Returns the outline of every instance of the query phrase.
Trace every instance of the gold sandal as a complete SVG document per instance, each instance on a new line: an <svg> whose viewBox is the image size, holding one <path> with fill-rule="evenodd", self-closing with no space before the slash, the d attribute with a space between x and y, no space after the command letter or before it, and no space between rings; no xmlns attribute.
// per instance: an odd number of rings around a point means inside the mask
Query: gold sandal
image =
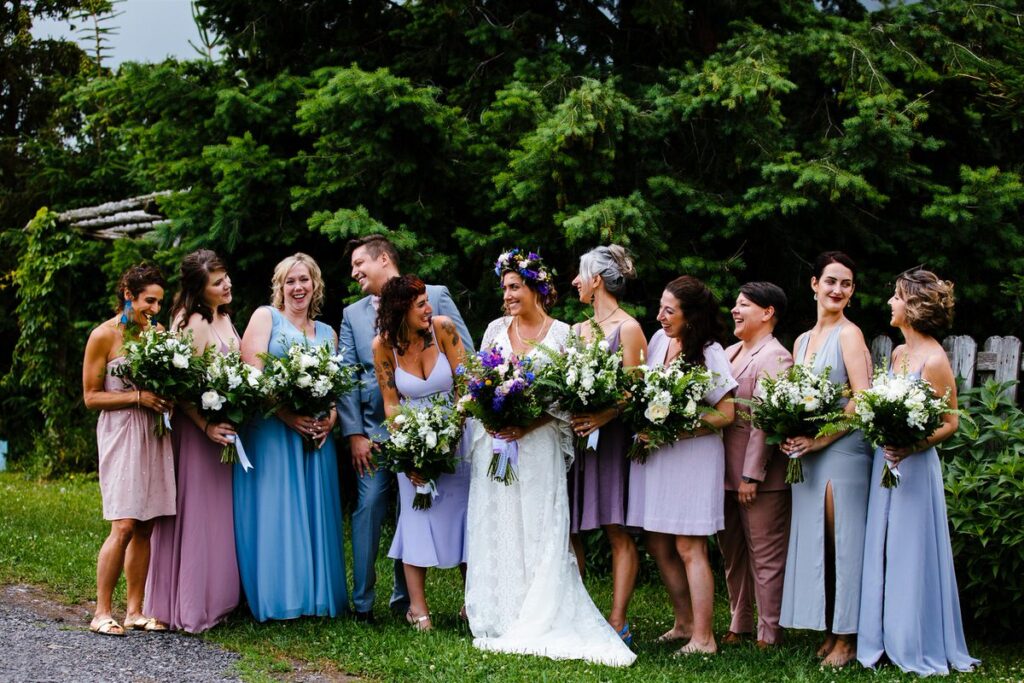
<svg viewBox="0 0 1024 683"><path fill-rule="evenodd" d="M406 619L415 631L432 631L432 626L431 618L429 612L418 616L413 614L412 610L410 608L406 614Z"/></svg>

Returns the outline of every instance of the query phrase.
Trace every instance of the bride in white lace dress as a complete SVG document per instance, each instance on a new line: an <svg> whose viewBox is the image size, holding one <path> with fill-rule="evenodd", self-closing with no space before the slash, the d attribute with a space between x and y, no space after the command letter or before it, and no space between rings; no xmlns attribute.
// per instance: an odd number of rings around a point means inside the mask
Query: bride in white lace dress
<svg viewBox="0 0 1024 683"><path fill-rule="evenodd" d="M528 427L506 427L493 435L508 441L519 441L518 480L508 485L493 480L487 471L492 452L492 436L482 429L476 430L468 508L466 606L475 647L490 651L547 656L554 659L579 659L615 666L629 666L635 657L593 603L585 589L569 544L569 517L566 472L572 458L572 440L565 417L548 413ZM505 354L530 355L536 364L543 363L544 354L534 349L536 343L559 349L569 333L569 326L548 316L545 307L554 297L554 288L538 256L514 251L503 254L496 269L501 277L507 315L489 324L480 349L499 347Z"/></svg>

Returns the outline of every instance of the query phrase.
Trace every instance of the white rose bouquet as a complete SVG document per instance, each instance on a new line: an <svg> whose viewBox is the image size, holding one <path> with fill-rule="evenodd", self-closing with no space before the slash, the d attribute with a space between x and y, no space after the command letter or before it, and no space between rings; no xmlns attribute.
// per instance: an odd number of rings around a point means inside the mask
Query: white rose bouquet
<svg viewBox="0 0 1024 683"><path fill-rule="evenodd" d="M259 411L264 398L260 371L242 360L240 354L236 349L224 355L211 346L203 353L204 371L192 399L199 413L210 422L229 422L237 428L251 415ZM241 462L246 471L252 467L246 455L240 438L236 435L234 442L224 446L221 453L221 463Z"/></svg>
<svg viewBox="0 0 1024 683"><path fill-rule="evenodd" d="M437 396L426 405L402 405L396 414L387 420L386 424L391 438L382 444L383 462L385 467L397 473L414 472L427 483L417 486L412 508L419 510L429 509L437 492L436 480L443 474L455 472L458 460L456 452L462 432L462 418L445 398Z"/></svg>
<svg viewBox="0 0 1024 683"><path fill-rule="evenodd" d="M150 327L134 338L125 339L123 353L126 361L113 369L112 373L137 387L154 393L170 400L176 401L190 396L199 382L203 369L203 360L193 352L191 331L180 335ZM154 432L158 437L170 431L170 412L165 412L155 425Z"/></svg>
<svg viewBox="0 0 1024 683"><path fill-rule="evenodd" d="M931 435L942 423L943 415L954 411L949 407L949 391L942 397L935 396L932 386L925 379L904 375L890 375L882 370L875 374L872 387L859 392L854 396L855 410L851 418L852 428L859 429L874 447L889 446L900 448L910 447ZM893 488L899 485L900 474L897 465L887 461L882 473L881 485L886 488Z"/></svg>
<svg viewBox="0 0 1024 683"><path fill-rule="evenodd" d="M666 366L639 366L628 389L631 397L624 412L625 418L636 434L646 434L646 440L636 439L627 454L628 459L643 464L654 450L678 440L681 434L706 427L704 416L714 410L702 403L703 398L714 386L714 374L702 366L687 364L681 357Z"/></svg>
<svg viewBox="0 0 1024 683"><path fill-rule="evenodd" d="M292 345L284 358L265 353L260 355L265 364L262 375L262 388L271 406L270 413L280 407L284 407L299 415L322 417L328 413L340 396L350 391L356 386L355 371L353 367L344 365L340 351L336 353L329 345L312 345L307 342L299 342ZM305 453L313 453L318 446L312 438L302 436Z"/></svg>
<svg viewBox="0 0 1024 683"><path fill-rule="evenodd" d="M817 435L825 422L833 417L840 409L841 390L829 380L830 368L826 368L818 375L807 365L797 364L775 378L764 376L758 383L758 387L751 402L751 419L753 426L767 433L766 444L778 444L791 437ZM802 463L799 457L790 457L787 468L786 483L798 483L804 481Z"/></svg>
<svg viewBox="0 0 1024 683"><path fill-rule="evenodd" d="M594 325L595 338L589 343L574 334L569 336L563 349L556 350L543 346L538 347L550 358L550 362L542 368L537 377L537 385L543 400L557 404L560 409L571 414L601 411L615 406L624 398L625 386L621 349L614 353L610 352L608 343L604 338L599 326ZM587 448L596 448L599 434L598 429L587 439Z"/></svg>

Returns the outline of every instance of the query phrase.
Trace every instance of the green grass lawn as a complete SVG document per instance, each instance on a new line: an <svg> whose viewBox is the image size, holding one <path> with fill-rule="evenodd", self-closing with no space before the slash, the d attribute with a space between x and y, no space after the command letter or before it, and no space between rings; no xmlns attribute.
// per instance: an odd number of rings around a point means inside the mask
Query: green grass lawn
<svg viewBox="0 0 1024 683"><path fill-rule="evenodd" d="M890 666L873 673L855 665L841 671L821 670L813 654L818 641L818 634L794 633L783 648L765 655L750 646L727 648L714 657L671 658L671 649L657 646L651 641L668 627L672 616L660 584L639 585L631 612L638 661L630 669L620 670L576 662L555 662L542 658L487 654L472 649L470 632L456 617L462 602L460 577L456 570L431 572L428 588L436 631L420 635L387 614L386 594L391 582L391 562L382 560L379 564L378 626L366 626L347 619L306 619L257 625L244 609L202 637L242 654L241 672L246 679L259 681L288 673L296 660L378 680L583 681L882 681L915 679ZM84 479L39 483L0 473L0 581L29 583L45 587L59 598L76 604L94 598L95 556L109 527L102 519L97 482ZM953 678L974 681L1024 681L1024 659L1021 646L988 646L970 639L971 652L985 662L978 672ZM609 606L611 587L608 578L588 579L588 589L602 610ZM721 594L716 611L716 634L728 628L728 609ZM117 598L123 610L123 582Z"/></svg>

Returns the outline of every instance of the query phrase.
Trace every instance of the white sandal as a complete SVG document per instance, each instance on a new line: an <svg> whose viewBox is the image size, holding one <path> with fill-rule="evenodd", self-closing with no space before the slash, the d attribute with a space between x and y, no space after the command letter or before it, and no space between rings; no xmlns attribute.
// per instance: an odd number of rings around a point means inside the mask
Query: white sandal
<svg viewBox="0 0 1024 683"><path fill-rule="evenodd" d="M406 614L406 619L415 631L432 631L432 626L431 617L429 612L418 616L414 615L411 609L409 609Z"/></svg>

